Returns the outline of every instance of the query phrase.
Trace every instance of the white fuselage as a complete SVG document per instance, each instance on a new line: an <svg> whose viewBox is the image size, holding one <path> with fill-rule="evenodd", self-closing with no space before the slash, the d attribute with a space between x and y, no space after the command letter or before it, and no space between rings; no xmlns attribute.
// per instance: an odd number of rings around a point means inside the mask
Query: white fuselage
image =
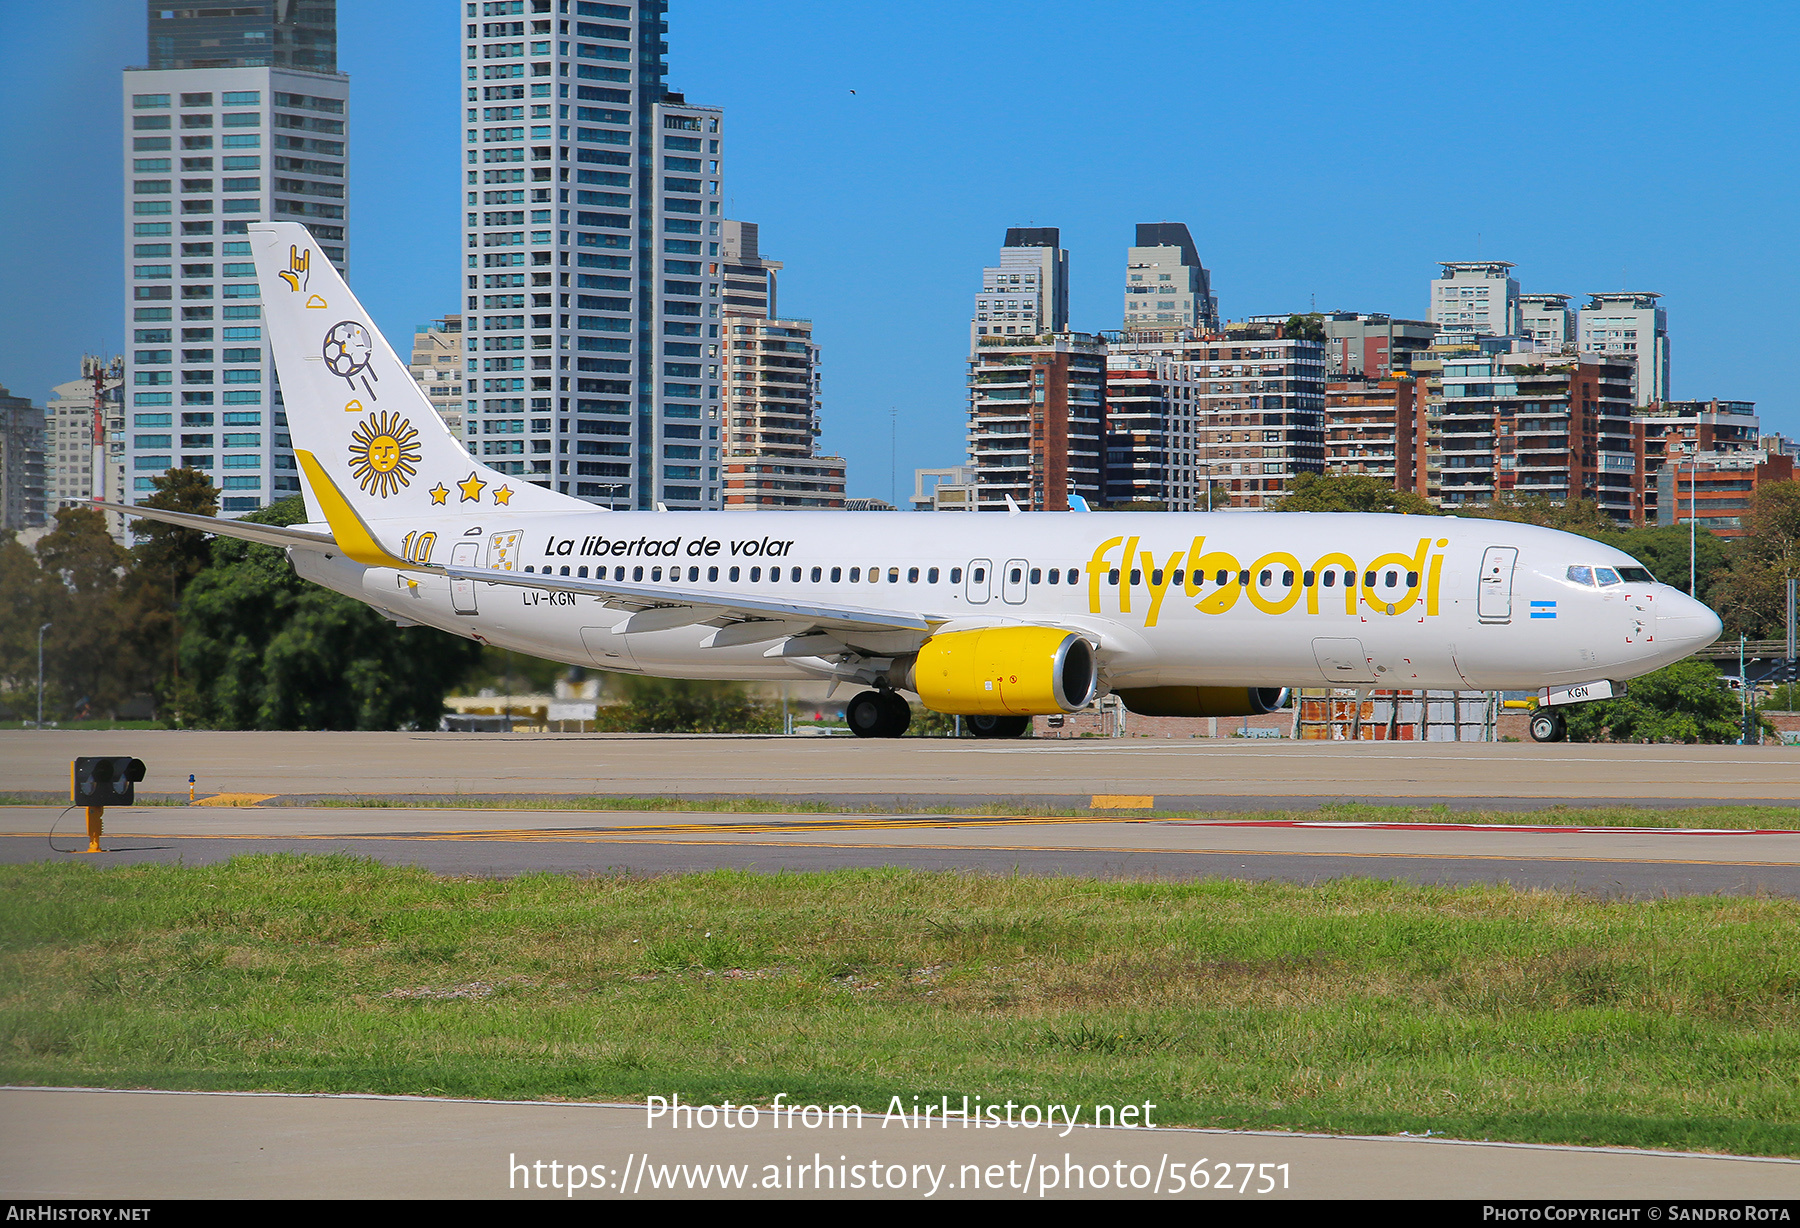
<svg viewBox="0 0 1800 1228"><path fill-rule="evenodd" d="M1592 540L1537 527L1484 519L1349 514L1177 513L874 514L870 513L534 513L500 514L370 522L387 547L416 562L681 586L671 600L693 601L696 592L919 614L943 631L1018 622L1079 630L1096 643L1104 688L1176 685L1270 687L1336 684L1363 687L1523 689L1634 677L1679 659L1718 636L1717 616L1673 587L1654 582L1578 583L1569 568L1638 567L1627 555ZM375 606L393 617L561 662L658 676L747 680L831 677L831 661L783 653L780 640L707 647L719 623L620 633L630 609L586 595L446 579L294 550L289 553L301 575ZM837 632L849 650L870 656L904 657L932 631Z"/></svg>

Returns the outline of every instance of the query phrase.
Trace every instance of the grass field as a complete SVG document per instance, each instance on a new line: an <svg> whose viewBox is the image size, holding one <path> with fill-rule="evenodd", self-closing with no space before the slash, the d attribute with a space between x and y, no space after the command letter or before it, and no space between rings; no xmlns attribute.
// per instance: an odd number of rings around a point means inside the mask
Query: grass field
<svg viewBox="0 0 1800 1228"><path fill-rule="evenodd" d="M38 865L0 867L0 1078L9 1083L411 1093L510 1098L789 1099L884 1108L893 1094L1090 1103L1156 1102L1159 1123L1377 1133L1430 1131L1461 1137L1800 1155L1800 901L1696 897L1626 903L1498 887L1446 889L1357 880L1317 886L1107 881L874 871L775 876L731 873L660 877L449 879L346 857L275 856L204 868Z"/></svg>

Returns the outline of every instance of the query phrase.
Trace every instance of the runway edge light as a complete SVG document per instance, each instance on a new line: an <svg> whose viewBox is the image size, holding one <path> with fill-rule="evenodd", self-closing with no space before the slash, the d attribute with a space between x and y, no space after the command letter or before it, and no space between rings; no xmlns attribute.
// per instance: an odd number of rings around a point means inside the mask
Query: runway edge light
<svg viewBox="0 0 1800 1228"><path fill-rule="evenodd" d="M71 762L71 804L85 807L89 854L101 852L102 817L106 806L130 806L135 802L135 784L145 778L147 768L141 760L130 757L79 757Z"/></svg>

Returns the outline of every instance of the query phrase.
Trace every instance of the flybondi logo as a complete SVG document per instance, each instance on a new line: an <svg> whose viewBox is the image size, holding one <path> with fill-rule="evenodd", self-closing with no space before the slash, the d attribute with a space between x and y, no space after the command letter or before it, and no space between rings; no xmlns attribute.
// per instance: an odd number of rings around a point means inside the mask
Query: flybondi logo
<svg viewBox="0 0 1800 1228"><path fill-rule="evenodd" d="M1174 550L1159 559L1156 549L1140 549L1140 538L1119 536L1102 541L1094 551L1087 568L1089 606L1092 613L1110 612L1102 607L1113 605L1119 613L1132 614L1135 599L1143 598L1145 627L1155 627L1171 589L1187 597L1201 614L1224 615L1242 601L1265 615L1283 615L1302 610L1308 615L1357 615L1362 608L1387 617L1405 614L1423 604L1422 617L1437 616L1443 554L1432 551L1433 539L1419 538L1413 553L1388 552L1362 562L1341 551L1326 551L1306 564L1292 551L1269 551L1247 562L1225 549L1207 549L1205 536L1195 536L1188 548ZM1436 539L1436 548L1448 547L1448 539Z"/></svg>

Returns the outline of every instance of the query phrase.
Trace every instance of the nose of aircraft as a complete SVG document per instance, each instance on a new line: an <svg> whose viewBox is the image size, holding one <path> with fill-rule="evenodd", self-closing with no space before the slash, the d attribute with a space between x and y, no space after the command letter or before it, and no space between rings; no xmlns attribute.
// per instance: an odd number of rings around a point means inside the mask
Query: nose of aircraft
<svg viewBox="0 0 1800 1228"><path fill-rule="evenodd" d="M1715 642L1722 632L1722 621L1710 608L1683 593L1671 592L1659 613L1657 621L1657 636L1661 645L1670 649L1678 648L1684 653L1694 652Z"/></svg>

